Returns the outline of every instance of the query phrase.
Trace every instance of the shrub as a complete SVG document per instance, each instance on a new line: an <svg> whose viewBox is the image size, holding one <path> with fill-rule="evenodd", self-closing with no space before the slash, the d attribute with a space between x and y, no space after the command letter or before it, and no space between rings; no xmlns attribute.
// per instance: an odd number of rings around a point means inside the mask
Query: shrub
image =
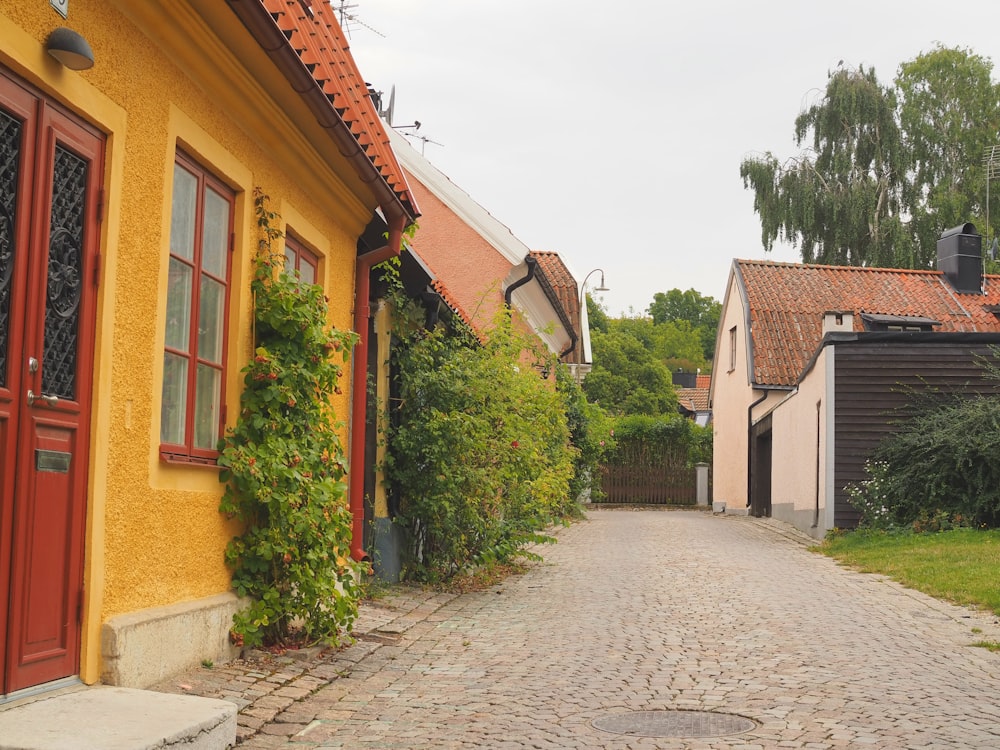
<svg viewBox="0 0 1000 750"><path fill-rule="evenodd" d="M536 350L537 343L514 330L508 311L504 311L478 339L467 330L440 325L431 332L405 326L398 330L392 370L397 381L399 400L394 406L393 426L388 437L387 477L400 491L400 512L395 520L407 528L412 545L406 572L410 578L440 582L475 564L505 562L526 553L526 545L549 539L537 533L554 520L572 513L576 503L570 494L574 455L562 395L522 357L551 366L545 353ZM413 320L404 310L397 310L397 320ZM397 309L410 304L396 296Z"/></svg>
<svg viewBox="0 0 1000 750"><path fill-rule="evenodd" d="M974 394L970 396L953 396L930 407L926 398L920 400L920 409L900 425L898 431L884 439L867 466L869 479L847 489L853 505L861 511L863 524L874 526L917 526L923 529L949 528L956 525L997 526L1000 522L1000 432L1000 395Z"/></svg>

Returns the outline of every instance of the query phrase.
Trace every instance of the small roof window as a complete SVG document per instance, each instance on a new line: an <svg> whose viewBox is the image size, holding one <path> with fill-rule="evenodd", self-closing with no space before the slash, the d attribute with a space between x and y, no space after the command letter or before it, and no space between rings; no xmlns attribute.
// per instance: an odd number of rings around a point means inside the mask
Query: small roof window
<svg viewBox="0 0 1000 750"><path fill-rule="evenodd" d="M861 313L866 331L933 331L935 326L940 326L941 322L930 318L919 316L905 316Z"/></svg>

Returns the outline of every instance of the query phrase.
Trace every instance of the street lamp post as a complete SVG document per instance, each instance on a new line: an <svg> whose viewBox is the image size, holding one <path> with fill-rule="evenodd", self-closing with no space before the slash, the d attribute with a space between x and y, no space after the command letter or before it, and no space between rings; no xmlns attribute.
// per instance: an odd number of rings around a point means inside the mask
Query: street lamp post
<svg viewBox="0 0 1000 750"><path fill-rule="evenodd" d="M601 275L600 285L592 290L596 292L605 292L611 290L605 286L604 271L599 268L595 268L588 273L581 284L580 297L581 310L585 302L586 285L590 277L595 273L600 273Z"/></svg>
<svg viewBox="0 0 1000 750"><path fill-rule="evenodd" d="M593 274L600 273L600 284L592 290L598 292L605 292L610 290L605 284L604 272L601 268L595 268L586 275L581 285L579 300L580 308L579 312L580 330L580 361L573 366L576 382L581 382L589 367L585 361L586 357L584 342L589 340L588 319L586 312L586 291L587 283Z"/></svg>

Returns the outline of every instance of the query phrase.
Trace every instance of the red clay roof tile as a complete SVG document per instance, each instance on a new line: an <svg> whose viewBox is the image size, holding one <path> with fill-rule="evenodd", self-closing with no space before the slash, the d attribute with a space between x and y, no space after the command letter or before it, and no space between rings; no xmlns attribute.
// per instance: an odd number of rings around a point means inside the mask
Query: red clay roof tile
<svg viewBox="0 0 1000 750"><path fill-rule="evenodd" d="M1000 332L1000 317L989 308L1000 304L1000 276L986 275L985 294L957 293L941 271L847 267L737 260L733 267L748 303L753 351L753 379L756 384L786 386L795 384L823 337L823 317L826 312L853 312L854 331L864 331L862 313L908 317L926 317L941 322L933 330L956 332Z"/></svg>
<svg viewBox="0 0 1000 750"><path fill-rule="evenodd" d="M562 361L579 364L583 362L580 320L580 310L577 283L568 270L558 253L550 251L531 251L530 255L538 261L538 269L549 293L554 297L553 304L559 314L564 326L573 331L576 338L572 351L564 357Z"/></svg>
<svg viewBox="0 0 1000 750"><path fill-rule="evenodd" d="M412 218L420 214L411 194L402 170L391 147L382 121L370 97L368 88L351 53L346 39L328 0L258 0L270 14L311 76L326 96L379 174Z"/></svg>

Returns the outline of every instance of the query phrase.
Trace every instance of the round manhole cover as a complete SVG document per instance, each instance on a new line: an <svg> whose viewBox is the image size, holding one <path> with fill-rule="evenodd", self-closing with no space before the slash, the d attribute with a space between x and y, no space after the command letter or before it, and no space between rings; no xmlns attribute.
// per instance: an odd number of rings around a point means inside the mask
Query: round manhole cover
<svg viewBox="0 0 1000 750"><path fill-rule="evenodd" d="M709 712L660 710L662 711L643 711L606 715L593 720L592 725L597 729L608 732L635 736L691 738L714 737L737 734L748 731L756 726L755 721L741 716Z"/></svg>

